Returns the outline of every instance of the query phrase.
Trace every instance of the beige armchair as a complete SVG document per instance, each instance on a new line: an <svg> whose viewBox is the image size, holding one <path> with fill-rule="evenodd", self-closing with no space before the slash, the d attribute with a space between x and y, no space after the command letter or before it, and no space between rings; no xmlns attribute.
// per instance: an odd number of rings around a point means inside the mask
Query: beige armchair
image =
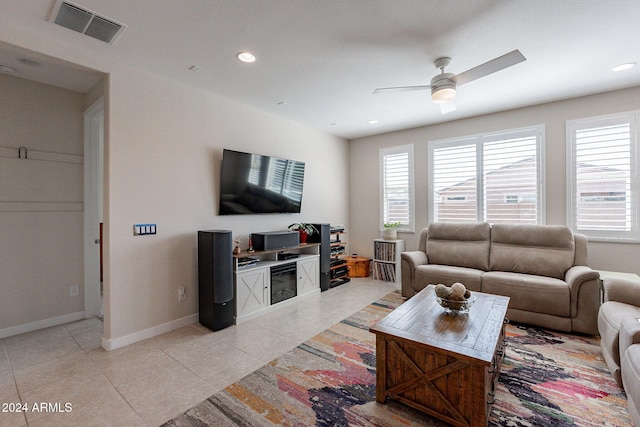
<svg viewBox="0 0 640 427"><path fill-rule="evenodd" d="M610 371L618 385L624 388L628 398L628 406L634 425L640 426L640 367L640 282L624 279L604 279L604 302L599 309L598 320L598 329L601 336L601 347L604 358Z"/></svg>

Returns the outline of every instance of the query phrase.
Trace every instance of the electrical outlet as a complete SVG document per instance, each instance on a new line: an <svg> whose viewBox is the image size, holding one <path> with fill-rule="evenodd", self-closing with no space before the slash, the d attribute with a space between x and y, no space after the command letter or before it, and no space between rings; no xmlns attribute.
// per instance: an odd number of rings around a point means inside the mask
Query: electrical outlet
<svg viewBox="0 0 640 427"><path fill-rule="evenodd" d="M186 290L184 286L178 288L178 301L185 301L187 298L186 294Z"/></svg>
<svg viewBox="0 0 640 427"><path fill-rule="evenodd" d="M79 286L77 285L70 287L70 295L71 297L78 296L79 294Z"/></svg>

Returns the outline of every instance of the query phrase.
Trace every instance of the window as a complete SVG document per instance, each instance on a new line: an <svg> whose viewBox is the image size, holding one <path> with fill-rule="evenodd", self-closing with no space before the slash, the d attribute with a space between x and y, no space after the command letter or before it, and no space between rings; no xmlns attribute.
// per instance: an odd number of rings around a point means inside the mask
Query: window
<svg viewBox="0 0 640 427"><path fill-rule="evenodd" d="M517 223L536 224L544 222L543 168L541 160L542 158L544 126L528 128L439 141L430 141L429 146L429 155L430 159L429 178L430 221L453 222L474 222L485 221L493 223Z"/></svg>
<svg viewBox="0 0 640 427"><path fill-rule="evenodd" d="M640 240L637 215L637 140L639 112L567 121L568 161L568 211L569 222L573 230L587 235L592 238Z"/></svg>
<svg viewBox="0 0 640 427"><path fill-rule="evenodd" d="M381 229L383 224L397 222L401 224L398 230L409 231L414 231L414 187L413 164L413 144L403 146L381 149L379 153L380 162L381 214Z"/></svg>

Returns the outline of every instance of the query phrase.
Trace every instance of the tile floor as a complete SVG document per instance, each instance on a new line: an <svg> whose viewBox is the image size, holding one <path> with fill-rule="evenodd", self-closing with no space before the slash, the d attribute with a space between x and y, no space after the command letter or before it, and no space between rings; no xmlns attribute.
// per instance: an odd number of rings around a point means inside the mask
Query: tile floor
<svg viewBox="0 0 640 427"><path fill-rule="evenodd" d="M94 318L11 337L0 340L0 427L91 426L158 426L337 322L395 289L397 285L365 278L359 278L341 286L296 302L247 322L214 332L195 324L110 352L101 349L102 321ZM27 405L28 412L15 412L17 405Z"/></svg>

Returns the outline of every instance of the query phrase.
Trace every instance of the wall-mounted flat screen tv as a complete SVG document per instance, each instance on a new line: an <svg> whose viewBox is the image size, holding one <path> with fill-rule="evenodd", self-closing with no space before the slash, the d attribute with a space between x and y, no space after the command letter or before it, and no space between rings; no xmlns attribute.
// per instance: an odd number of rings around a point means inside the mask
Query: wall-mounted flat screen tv
<svg viewBox="0 0 640 427"><path fill-rule="evenodd" d="M256 154L224 149L221 169L219 215L283 213L300 213L301 207L304 178L305 163L303 162Z"/></svg>

